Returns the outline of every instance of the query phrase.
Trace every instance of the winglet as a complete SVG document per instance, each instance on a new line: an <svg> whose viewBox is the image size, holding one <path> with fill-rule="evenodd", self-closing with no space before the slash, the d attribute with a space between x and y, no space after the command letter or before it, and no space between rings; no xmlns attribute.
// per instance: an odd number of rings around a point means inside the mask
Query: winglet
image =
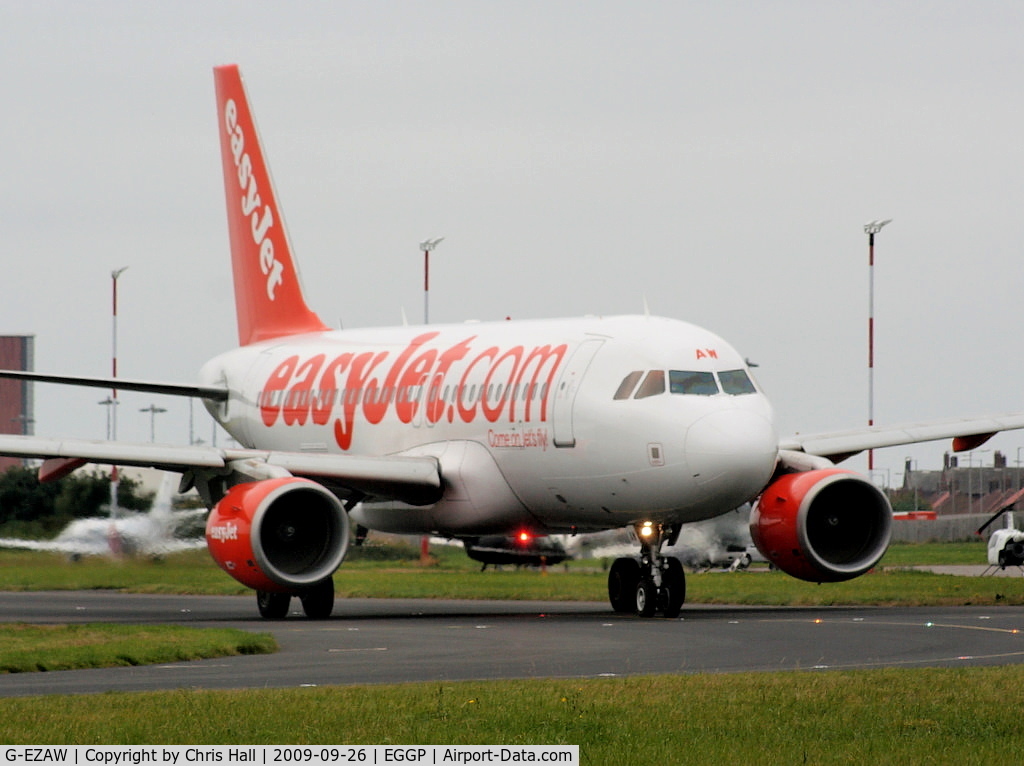
<svg viewBox="0 0 1024 766"><path fill-rule="evenodd" d="M298 272L239 69L237 65L224 65L214 69L236 305L240 343L244 345L277 337L329 329L307 305L303 295Z"/></svg>
<svg viewBox="0 0 1024 766"><path fill-rule="evenodd" d="M985 443L994 436L997 432L984 433L962 436L958 436L953 439L952 448L954 452L963 452L972 450L977 448Z"/></svg>
<svg viewBox="0 0 1024 766"><path fill-rule="evenodd" d="M55 481L68 475L78 468L86 464L86 460L79 458L48 458L43 461L38 470L38 482L43 483Z"/></svg>

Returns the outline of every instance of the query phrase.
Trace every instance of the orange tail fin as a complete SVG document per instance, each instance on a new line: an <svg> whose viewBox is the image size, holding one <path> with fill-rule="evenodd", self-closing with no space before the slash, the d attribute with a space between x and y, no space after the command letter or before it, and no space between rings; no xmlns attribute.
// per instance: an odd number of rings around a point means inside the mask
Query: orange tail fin
<svg viewBox="0 0 1024 766"><path fill-rule="evenodd" d="M293 256L238 66L228 65L214 68L235 295L240 343L244 345L281 336L328 330L317 315L308 308L301 287L296 262Z"/></svg>

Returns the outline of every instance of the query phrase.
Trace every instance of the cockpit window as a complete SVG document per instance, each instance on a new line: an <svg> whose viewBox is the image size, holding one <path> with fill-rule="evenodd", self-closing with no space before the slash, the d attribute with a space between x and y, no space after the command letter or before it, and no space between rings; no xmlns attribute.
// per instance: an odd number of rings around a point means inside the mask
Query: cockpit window
<svg viewBox="0 0 1024 766"><path fill-rule="evenodd" d="M757 389L746 371L742 369L735 369L716 373L708 371L690 371L672 370L668 371L668 390L673 394L704 396L714 396L723 393L734 396L758 393ZM614 400L626 400L633 394L633 399L641 399L662 394L666 391L665 371L660 370L630 372L621 382L614 395ZM637 384L642 377L643 381L637 389Z"/></svg>
<svg viewBox="0 0 1024 766"><path fill-rule="evenodd" d="M628 374L623 380L614 395L613 400L619 400L628 399L632 393L641 377L644 371L635 371Z"/></svg>
<svg viewBox="0 0 1024 766"><path fill-rule="evenodd" d="M718 394L719 390L713 373L707 372L669 370L670 392L674 394L684 394L710 396Z"/></svg>
<svg viewBox="0 0 1024 766"><path fill-rule="evenodd" d="M732 395L740 395L756 393L756 389L753 383L745 371L741 369L719 372L719 378L725 393Z"/></svg>
<svg viewBox="0 0 1024 766"><path fill-rule="evenodd" d="M653 370L649 372L635 395L634 399L640 399L661 394L665 392L665 375L663 370Z"/></svg>

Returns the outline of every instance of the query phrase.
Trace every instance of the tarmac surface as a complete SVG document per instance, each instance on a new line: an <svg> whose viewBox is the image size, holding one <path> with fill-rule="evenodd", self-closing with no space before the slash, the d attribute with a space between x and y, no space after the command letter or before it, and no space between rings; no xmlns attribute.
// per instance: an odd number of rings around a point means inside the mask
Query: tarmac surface
<svg viewBox="0 0 1024 766"><path fill-rule="evenodd" d="M281 621L259 620L253 597L137 595L102 591L0 593L0 622L166 624L236 628L273 633L281 647L278 653L139 667L0 675L0 696L70 694L186 688L229 689L549 677L578 678L670 673L678 674L778 670L820 671L855 668L1006 665L1024 662L1024 607L783 607L687 606L677 620L616 615L604 603L360 599L338 600L332 618L315 622L294 614Z"/></svg>

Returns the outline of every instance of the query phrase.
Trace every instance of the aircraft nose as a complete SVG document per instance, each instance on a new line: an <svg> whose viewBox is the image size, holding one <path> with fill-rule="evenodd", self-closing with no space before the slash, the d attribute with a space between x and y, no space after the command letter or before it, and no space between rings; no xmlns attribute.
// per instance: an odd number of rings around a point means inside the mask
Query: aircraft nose
<svg viewBox="0 0 1024 766"><path fill-rule="evenodd" d="M688 429L685 441L687 462L694 480L706 494L720 497L723 504L734 502L737 506L751 499L765 486L774 471L778 447L778 437L772 422L762 414L738 409L726 409L707 414L696 421Z"/></svg>

